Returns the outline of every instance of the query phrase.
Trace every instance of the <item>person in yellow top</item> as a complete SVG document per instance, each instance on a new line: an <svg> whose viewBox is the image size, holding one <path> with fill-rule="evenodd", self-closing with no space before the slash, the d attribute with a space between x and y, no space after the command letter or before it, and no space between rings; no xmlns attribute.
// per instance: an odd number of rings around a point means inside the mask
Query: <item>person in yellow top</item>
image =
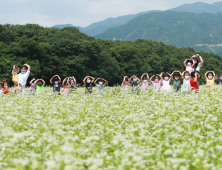
<svg viewBox="0 0 222 170"><path fill-rule="evenodd" d="M15 64L12 68L12 81L14 82L14 86L16 86L19 82L18 78L18 74L17 74L19 71L19 69Z"/></svg>
<svg viewBox="0 0 222 170"><path fill-rule="evenodd" d="M205 73L206 87L208 91L213 91L215 78L215 74L214 71L208 71Z"/></svg>

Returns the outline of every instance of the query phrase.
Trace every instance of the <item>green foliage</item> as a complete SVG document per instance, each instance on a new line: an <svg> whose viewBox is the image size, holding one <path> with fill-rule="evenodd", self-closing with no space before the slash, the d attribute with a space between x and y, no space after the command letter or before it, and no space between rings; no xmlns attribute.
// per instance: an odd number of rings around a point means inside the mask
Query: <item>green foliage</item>
<svg viewBox="0 0 222 170"><path fill-rule="evenodd" d="M121 83L123 76L131 76L135 74L139 76L146 71L150 76L163 71L170 72L177 70L184 71L183 61L187 58L190 58L193 54L200 53L205 61L201 71L202 76L207 70L215 70L217 74L222 74L222 58L219 56L212 53L210 54L206 52L198 52L191 48L178 48L174 46L155 41L147 40L125 41L111 41L99 40L81 33L76 27L67 27L62 29L52 28L44 28L34 24L22 25L0 25L0 80L4 79L11 80L11 69L14 64L20 67L25 63L29 64L31 67L31 73L29 80L33 78L43 78L48 85L51 77L56 74L60 75L63 78L69 76L75 76L78 83L82 84L82 81L85 76L90 75L96 77L103 77L109 81L109 85L117 84Z"/></svg>

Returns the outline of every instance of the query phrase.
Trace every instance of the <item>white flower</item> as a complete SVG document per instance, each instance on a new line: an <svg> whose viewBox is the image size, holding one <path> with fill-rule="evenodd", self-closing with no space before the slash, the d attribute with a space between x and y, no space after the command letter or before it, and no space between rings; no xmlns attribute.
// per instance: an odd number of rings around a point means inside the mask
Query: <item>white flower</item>
<svg viewBox="0 0 222 170"><path fill-rule="evenodd" d="M165 155L169 155L173 154L173 151L170 149L169 149L165 151L164 154Z"/></svg>

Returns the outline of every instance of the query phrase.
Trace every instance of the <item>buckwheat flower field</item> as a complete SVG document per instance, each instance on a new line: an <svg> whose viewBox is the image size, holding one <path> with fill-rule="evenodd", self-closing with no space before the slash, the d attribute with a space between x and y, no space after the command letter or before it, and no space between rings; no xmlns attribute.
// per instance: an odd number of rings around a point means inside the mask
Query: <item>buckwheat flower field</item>
<svg viewBox="0 0 222 170"><path fill-rule="evenodd" d="M198 169L211 170L222 169L222 87L216 86L214 92L204 92L205 86L202 86L199 94L167 93L169 94L152 92L136 94L128 93L124 93L120 87L108 87L103 95L98 95L95 88L93 95L84 95L84 88L78 89L77 93L66 96L59 96L51 93L52 88L45 88L45 94L41 95L18 97L8 96L1 99L0 116L0 169L21 170L26 169L42 169L57 170L88 169L92 170L103 169L152 169L156 170L165 169L179 169L183 170L190 169Z"/></svg>

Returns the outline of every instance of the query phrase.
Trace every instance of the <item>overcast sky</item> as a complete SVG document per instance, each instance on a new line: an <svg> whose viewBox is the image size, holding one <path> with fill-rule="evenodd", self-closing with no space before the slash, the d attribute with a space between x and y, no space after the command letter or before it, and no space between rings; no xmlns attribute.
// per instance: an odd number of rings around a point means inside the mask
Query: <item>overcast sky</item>
<svg viewBox="0 0 222 170"><path fill-rule="evenodd" d="M33 23L38 24L42 26L49 27L59 24L71 24L77 26L86 27L92 23L104 20L111 17L116 17L129 14L135 14L141 12L152 10L165 10L173 8L188 3L200 2L201 1L195 0L136 0L0 0L0 24L20 24ZM218 2L218 0L200 0L203 2L211 4L211 3Z"/></svg>

